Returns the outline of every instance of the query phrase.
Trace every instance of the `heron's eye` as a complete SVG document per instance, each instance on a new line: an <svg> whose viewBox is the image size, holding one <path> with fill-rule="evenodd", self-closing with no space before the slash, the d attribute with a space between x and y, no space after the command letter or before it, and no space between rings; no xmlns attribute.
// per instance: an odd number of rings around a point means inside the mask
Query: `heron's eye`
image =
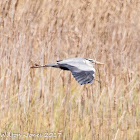
<svg viewBox="0 0 140 140"><path fill-rule="evenodd" d="M93 60L91 59L88 60L93 63Z"/></svg>
<svg viewBox="0 0 140 140"><path fill-rule="evenodd" d="M92 63L94 63L94 60L90 59L85 59Z"/></svg>

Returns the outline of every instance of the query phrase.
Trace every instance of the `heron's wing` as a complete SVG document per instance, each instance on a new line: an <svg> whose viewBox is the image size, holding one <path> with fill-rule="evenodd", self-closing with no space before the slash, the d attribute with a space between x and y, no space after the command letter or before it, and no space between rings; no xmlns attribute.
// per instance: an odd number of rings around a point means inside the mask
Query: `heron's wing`
<svg viewBox="0 0 140 140"><path fill-rule="evenodd" d="M65 63L61 64L60 63L58 64L60 68L63 67L64 67L71 71L72 73L72 74L78 83L81 85L89 83L92 83L94 79L94 77L95 69L91 67L87 67L89 66L84 64L79 65L75 65L63 64Z"/></svg>
<svg viewBox="0 0 140 140"><path fill-rule="evenodd" d="M72 72L72 74L76 80L80 85L91 83L93 82L94 78L94 71L81 71L79 72Z"/></svg>
<svg viewBox="0 0 140 140"><path fill-rule="evenodd" d="M76 71L80 71L78 70L85 71L94 71L95 73L95 70L92 65L88 65L83 58L75 58L66 60L58 61L57 62L57 63L60 68L63 67L64 67L70 70L70 71L74 71L72 70Z"/></svg>

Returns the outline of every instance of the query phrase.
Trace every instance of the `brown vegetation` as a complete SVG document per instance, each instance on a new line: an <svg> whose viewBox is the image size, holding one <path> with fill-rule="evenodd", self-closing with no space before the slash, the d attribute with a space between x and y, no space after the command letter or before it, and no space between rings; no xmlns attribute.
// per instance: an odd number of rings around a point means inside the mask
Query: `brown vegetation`
<svg viewBox="0 0 140 140"><path fill-rule="evenodd" d="M24 134L31 133L35 134L39 133L43 134L47 132L62 132L61 138L57 136L57 139L84 140L88 140L92 139L97 140L136 140L140 139L140 49L140 4L139 0L88 0L36 0L1 0L0 3L0 89L0 133L8 132ZM93 81L95 82L81 87L74 79L69 72L62 71L57 69L50 68L42 69L29 69L34 63L45 64L61 59L71 58L72 57L96 58L96 60L106 63L106 66L96 67L96 79L101 82ZM31 138L34 139L33 135Z"/></svg>

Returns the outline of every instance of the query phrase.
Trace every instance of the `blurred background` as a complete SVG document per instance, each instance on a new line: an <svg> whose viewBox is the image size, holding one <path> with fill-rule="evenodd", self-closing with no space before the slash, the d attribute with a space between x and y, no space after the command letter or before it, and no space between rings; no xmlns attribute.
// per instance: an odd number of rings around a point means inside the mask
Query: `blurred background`
<svg viewBox="0 0 140 140"><path fill-rule="evenodd" d="M50 137L54 137L56 132L56 139L85 140L93 139L96 140L136 140L140 139L140 49L140 2L136 0L78 0L13 0L0 1L0 133L16 133L27 135L29 133L38 134L50 134ZM96 79L93 83L82 86L78 84L69 72L51 68L39 69L30 69L30 67L36 63L41 65L73 57L82 57L95 59L106 64L105 66L96 67ZM35 139L36 135L28 137L20 136L24 139ZM49 133L53 132L53 136ZM60 131L61 135L57 135ZM43 136L39 138L45 139Z"/></svg>

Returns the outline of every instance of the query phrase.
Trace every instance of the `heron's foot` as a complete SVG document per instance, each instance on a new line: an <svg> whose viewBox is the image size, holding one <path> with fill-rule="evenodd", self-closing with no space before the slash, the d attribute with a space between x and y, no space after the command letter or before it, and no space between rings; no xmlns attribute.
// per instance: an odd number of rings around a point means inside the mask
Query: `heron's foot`
<svg viewBox="0 0 140 140"><path fill-rule="evenodd" d="M41 65L36 64L35 65L30 68L37 68Z"/></svg>

